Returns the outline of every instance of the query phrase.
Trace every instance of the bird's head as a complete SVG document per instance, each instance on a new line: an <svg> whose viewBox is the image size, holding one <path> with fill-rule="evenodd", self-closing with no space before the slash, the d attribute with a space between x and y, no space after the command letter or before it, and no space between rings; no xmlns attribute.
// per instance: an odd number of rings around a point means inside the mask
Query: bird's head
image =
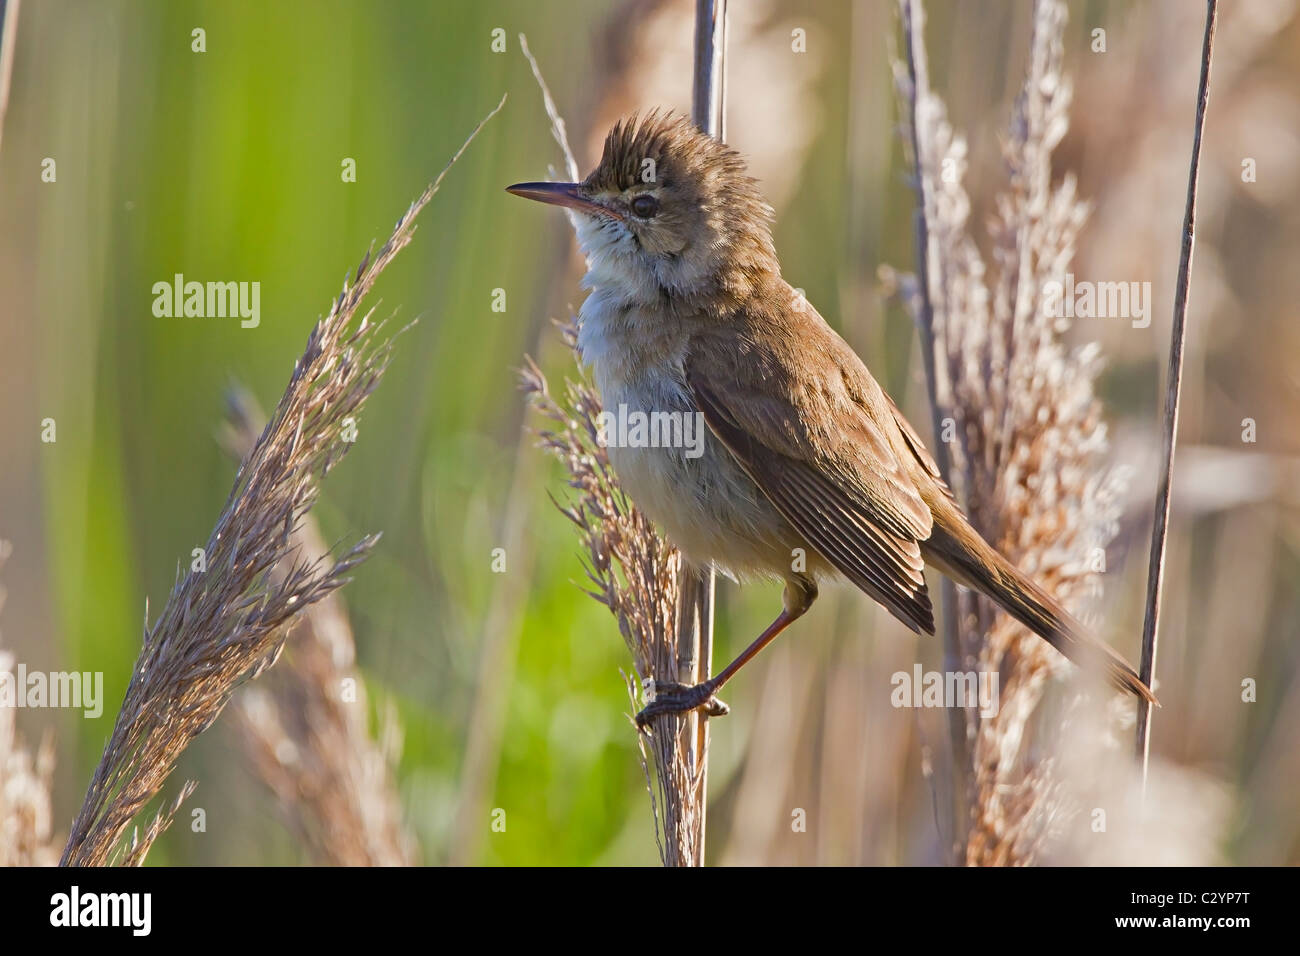
<svg viewBox="0 0 1300 956"><path fill-rule="evenodd" d="M715 296L742 299L753 293L768 276L780 273L770 234L771 211L737 151L704 134L686 119L654 112L640 119L634 116L616 124L607 136L599 166L581 183L522 183L507 188L513 194L565 207L575 212L579 241L590 268L592 285L616 285L631 299L644 301L693 300Z"/></svg>

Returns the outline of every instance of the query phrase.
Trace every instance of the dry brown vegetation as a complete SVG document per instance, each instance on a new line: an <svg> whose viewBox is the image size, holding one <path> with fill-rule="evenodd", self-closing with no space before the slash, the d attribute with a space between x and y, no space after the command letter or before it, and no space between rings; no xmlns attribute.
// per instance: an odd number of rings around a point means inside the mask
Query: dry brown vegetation
<svg viewBox="0 0 1300 956"><path fill-rule="evenodd" d="M161 789L186 746L214 723L239 685L258 677L280 657L290 627L305 611L349 581L348 573L368 556L379 536L367 536L346 548L320 556L303 553L297 534L318 493L318 483L347 452L356 438L360 412L388 366L394 342L361 306L379 276L413 237L415 215L431 200L446 173L446 168L398 221L391 236L373 257L368 253L310 335L283 396L240 466L230 496L203 551L202 562L180 577L156 622L146 624L144 642L120 712L60 861L65 865L139 864L158 835L168 826L192 784L126 844L121 841L130 824ZM477 133L477 129L448 165L454 163Z"/></svg>

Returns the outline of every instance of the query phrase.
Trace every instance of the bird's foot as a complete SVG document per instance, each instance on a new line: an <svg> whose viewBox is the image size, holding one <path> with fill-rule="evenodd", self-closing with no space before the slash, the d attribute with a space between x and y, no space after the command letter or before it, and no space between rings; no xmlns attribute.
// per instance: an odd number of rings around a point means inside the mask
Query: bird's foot
<svg viewBox="0 0 1300 956"><path fill-rule="evenodd" d="M683 713L699 708L709 716L723 716L729 713L729 707L714 695L715 687L712 681L706 681L692 686L669 682L653 682L653 693L649 703L635 718L638 728L644 730L653 718L666 713Z"/></svg>

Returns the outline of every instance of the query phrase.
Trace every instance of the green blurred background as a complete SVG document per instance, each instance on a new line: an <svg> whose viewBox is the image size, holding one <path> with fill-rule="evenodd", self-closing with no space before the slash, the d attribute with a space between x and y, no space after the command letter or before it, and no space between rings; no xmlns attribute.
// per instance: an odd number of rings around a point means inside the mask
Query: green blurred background
<svg viewBox="0 0 1300 956"><path fill-rule="evenodd" d="M395 779L426 863L651 863L657 858L620 669L630 664L609 613L582 594L577 540L548 499L564 478L532 444L514 370L532 353L558 384L573 363L549 321L581 303L578 266L564 219L501 191L560 162L518 35L525 32L565 116L584 173L608 122L638 105L687 105L691 7L662 2L27 2L23 4L0 166L0 536L12 541L2 639L29 668L104 671L105 716L24 711L18 722L27 739L56 734L55 827L65 832L108 733L139 646L147 599L156 613L192 548L205 541L235 473L215 439L229 382L244 382L267 408L277 400L312 325L371 242L385 240L393 223L504 92L510 100L445 180L410 245L378 283L379 313L418 323L400 339L390 371L366 410L356 448L326 481L316 513L328 541L384 531L382 544L344 592L372 702L394 701L406 736ZM1208 138L1182 438L1187 453L1173 532L1156 756L1230 796L1209 842L1228 862L1300 862L1298 651L1300 528L1296 520L1300 324L1296 320L1299 29L1292 3L1227 3ZM887 58L896 29L892 4L768 2L736 5L730 48L731 141L751 155L778 208L777 241L786 274L854 345L918 423L928 420L911 322L880 293L876 266L912 267L911 208ZM710 859L719 862L931 862L939 853L919 752L943 731L896 714L869 721L843 705L915 659L938 665L938 642L918 641L860 596L838 592L733 686L733 715L714 729ZM1135 656L1164 363L1199 42L1198 4L1073 4L1066 59L1077 89L1072 129L1056 158L1097 206L1074 272L1154 282L1153 326L1079 322L1072 341L1100 340L1111 365L1101 383L1118 462L1133 467L1133 503L1107 570L1116 644ZM932 81L970 142L974 223L983 223L1002 178L997 142L1023 71L1030 7L1021 2L930 7ZM208 832L177 824L153 852L151 863L307 863L221 721L188 751L166 794L193 777ZM261 282L261 321L154 318L151 286L173 277ZM778 588L720 586L717 659L726 659L772 616ZM478 756L482 799L466 796L466 747L475 720L501 724ZM819 832L802 843L788 833L789 806L819 807ZM1242 674L1275 678L1248 713L1236 698ZM1107 27L1110 51L1090 53L1089 29ZM1258 158L1259 183L1240 182L1241 157ZM1259 443L1242 446L1240 419L1257 419ZM790 53L794 28L807 31L808 53ZM507 810L506 832L489 830L491 808ZM42 419L56 419L57 443L40 442ZM491 573L495 547L507 547L507 573ZM56 160L57 182L40 181L44 158ZM356 159L356 183L341 181L343 159ZM206 53L191 52L193 29L205 30Z"/></svg>

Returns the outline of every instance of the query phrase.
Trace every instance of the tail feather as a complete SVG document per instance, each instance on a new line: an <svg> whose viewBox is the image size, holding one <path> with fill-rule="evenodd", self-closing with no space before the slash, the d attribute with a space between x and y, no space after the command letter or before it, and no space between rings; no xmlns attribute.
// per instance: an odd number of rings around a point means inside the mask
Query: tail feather
<svg viewBox="0 0 1300 956"><path fill-rule="evenodd" d="M1159 706L1155 696L1128 662L1114 650L1088 633L1087 629L1050 596L980 537L954 506L948 515L942 505L935 509L935 523L930 539L921 543L924 560L955 580L989 597L1011 616L1041 637L1069 659L1082 667L1096 667L1103 670L1113 685Z"/></svg>

